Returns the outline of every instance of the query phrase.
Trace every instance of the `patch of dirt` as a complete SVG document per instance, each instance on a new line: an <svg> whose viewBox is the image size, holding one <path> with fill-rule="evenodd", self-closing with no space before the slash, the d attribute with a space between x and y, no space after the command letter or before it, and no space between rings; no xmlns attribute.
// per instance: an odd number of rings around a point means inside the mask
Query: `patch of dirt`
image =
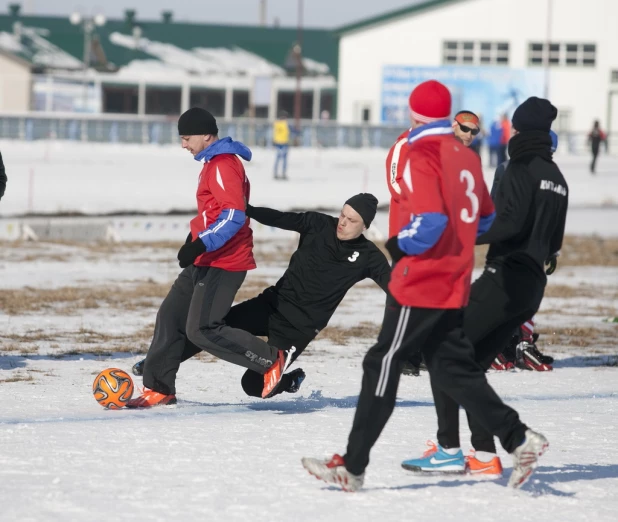
<svg viewBox="0 0 618 522"><path fill-rule="evenodd" d="M355 326L349 327L329 326L322 330L317 338L318 339L327 339L338 345L348 345L351 339L366 338L375 340L380 330L381 326L374 323L364 321Z"/></svg>
<svg viewBox="0 0 618 522"><path fill-rule="evenodd" d="M549 346L554 345L581 347L610 346L615 345L616 330L611 328L574 327L548 328L542 327L537 329L538 333L541 334L539 341L541 345L545 345Z"/></svg>

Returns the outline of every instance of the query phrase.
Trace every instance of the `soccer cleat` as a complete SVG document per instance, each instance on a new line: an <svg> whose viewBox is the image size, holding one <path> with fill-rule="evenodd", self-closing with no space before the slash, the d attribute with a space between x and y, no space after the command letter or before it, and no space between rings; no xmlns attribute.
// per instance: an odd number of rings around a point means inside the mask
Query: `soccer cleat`
<svg viewBox="0 0 618 522"><path fill-rule="evenodd" d="M300 387L306 376L304 371L300 367L291 372L286 375L291 378L291 384L284 391L290 393L295 393L299 391Z"/></svg>
<svg viewBox="0 0 618 522"><path fill-rule="evenodd" d="M302 458L301 461L303 466L310 474L327 483L340 485L345 492L354 492L358 490L362 487L364 480L364 473L360 475L355 475L349 472L345 467L345 461L340 455L336 454L329 460L323 460L312 458Z"/></svg>
<svg viewBox="0 0 618 522"><path fill-rule="evenodd" d="M553 369L552 365L543 362L543 356L539 351L535 345L525 341L523 341L517 345L517 352L516 364L518 368L536 371L552 371Z"/></svg>
<svg viewBox="0 0 618 522"><path fill-rule="evenodd" d="M427 444L429 447L420 459L410 459L402 462L402 467L407 470L419 473L424 473L429 474L433 473L444 474L465 474L466 466L465 458L461 449L454 455L447 453L440 445L436 445L429 440Z"/></svg>
<svg viewBox="0 0 618 522"><path fill-rule="evenodd" d="M468 474L482 478L494 479L502 477L503 469L500 459L497 455L488 462L481 461L476 458L474 450L472 450L471 454L465 457L466 465L466 470Z"/></svg>
<svg viewBox="0 0 618 522"><path fill-rule="evenodd" d="M509 487L517 488L521 487L530 477L538 465L538 458L549 448L549 443L544 436L529 429L526 430L524 442L512 452L513 460L513 470L508 483Z"/></svg>
<svg viewBox="0 0 618 522"><path fill-rule="evenodd" d="M150 389L144 388L143 392L141 396L131 400L126 403L126 407L131 409L144 408L149 408L154 406L169 405L176 404L177 402L176 396L172 394L168 395L163 394Z"/></svg>
<svg viewBox="0 0 618 522"><path fill-rule="evenodd" d="M506 356L503 354L499 354L490 365L490 369L497 371L506 371L514 369L515 365L511 361L507 360Z"/></svg>
<svg viewBox="0 0 618 522"><path fill-rule="evenodd" d="M296 347L291 347L288 351L279 350L277 359L273 365L268 369L264 375L264 385L262 393L262 398L268 398L272 397L280 384L282 377L292 361L292 357L296 350Z"/></svg>
<svg viewBox="0 0 618 522"><path fill-rule="evenodd" d="M132 366L132 373L136 376L143 376L143 371L145 363L145 359L143 359Z"/></svg>

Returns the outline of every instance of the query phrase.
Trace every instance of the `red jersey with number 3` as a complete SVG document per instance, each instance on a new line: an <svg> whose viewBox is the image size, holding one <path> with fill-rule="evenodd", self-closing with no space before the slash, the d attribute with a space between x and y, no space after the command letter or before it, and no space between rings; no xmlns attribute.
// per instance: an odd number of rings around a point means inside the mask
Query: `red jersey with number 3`
<svg viewBox="0 0 618 522"><path fill-rule="evenodd" d="M481 162L478 155L464 146L450 134L433 135L421 132L408 147L401 184L399 230L411 222L415 215L430 213L441 213L448 219L445 229L435 245L419 255L405 257L393 267L389 289L394 298L402 305L422 308L455 309L466 306L469 299L472 272L474 264L474 249L480 217L490 216L495 210L482 174Z"/></svg>

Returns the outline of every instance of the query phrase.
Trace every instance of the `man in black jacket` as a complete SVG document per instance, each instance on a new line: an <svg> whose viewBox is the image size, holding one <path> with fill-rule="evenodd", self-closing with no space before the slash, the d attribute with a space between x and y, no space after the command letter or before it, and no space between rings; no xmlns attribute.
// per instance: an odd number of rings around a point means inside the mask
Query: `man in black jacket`
<svg viewBox="0 0 618 522"><path fill-rule="evenodd" d="M1 153L0 154L0 199L2 199L3 195L4 195L7 181L7 178L5 169Z"/></svg>
<svg viewBox="0 0 618 522"><path fill-rule="evenodd" d="M372 195L363 193L352 197L346 201L338 218L315 212L298 213L248 206L246 210L247 216L265 225L301 233L298 248L292 256L287 270L275 285L266 289L258 296L233 307L225 318L225 323L233 328L243 329L257 336L267 336L268 343L284 351L295 346L294 361L327 324L349 289L362 279L371 278L386 292L390 274L390 266L385 256L374 243L366 239L361 233L370 226L376 213L378 200ZM264 376L249 369L242 378L242 387L249 396L261 397ZM274 394L297 391L305 375L299 368L283 376L281 383ZM182 358L182 362L198 353L199 349L187 341ZM140 375L142 361L133 367L133 374Z"/></svg>
<svg viewBox="0 0 618 522"><path fill-rule="evenodd" d="M517 108L512 119L514 133L509 143L510 161L500 184L495 201L496 218L490 230L477 238L477 244L489 244L484 273L472 284L469 304L464 313L464 332L474 346L476 361L486 370L502 347L506 345L516 327L534 315L540 306L547 280L545 264L552 254L560 250L564 234L568 201L568 187L559 169L552 161L550 127L557 115L557 110L549 101L532 97ZM475 418L468 416L475 455L464 461L459 442L459 405L432 384L438 418L438 446L422 458L407 461L407 468L420 472L440 472L433 464L441 454L450 455L450 473L456 457L460 465L459 472L463 473L466 468L473 474L500 475L502 470L493 438Z"/></svg>

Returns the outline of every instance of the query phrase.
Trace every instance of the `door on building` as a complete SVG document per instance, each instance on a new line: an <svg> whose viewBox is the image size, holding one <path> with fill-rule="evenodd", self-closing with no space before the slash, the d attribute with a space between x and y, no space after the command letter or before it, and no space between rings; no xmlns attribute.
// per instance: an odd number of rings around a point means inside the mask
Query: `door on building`
<svg viewBox="0 0 618 522"><path fill-rule="evenodd" d="M371 123L372 119L372 106L371 102L358 102L356 112L355 110L356 116L356 121L360 123L364 123L366 124Z"/></svg>

